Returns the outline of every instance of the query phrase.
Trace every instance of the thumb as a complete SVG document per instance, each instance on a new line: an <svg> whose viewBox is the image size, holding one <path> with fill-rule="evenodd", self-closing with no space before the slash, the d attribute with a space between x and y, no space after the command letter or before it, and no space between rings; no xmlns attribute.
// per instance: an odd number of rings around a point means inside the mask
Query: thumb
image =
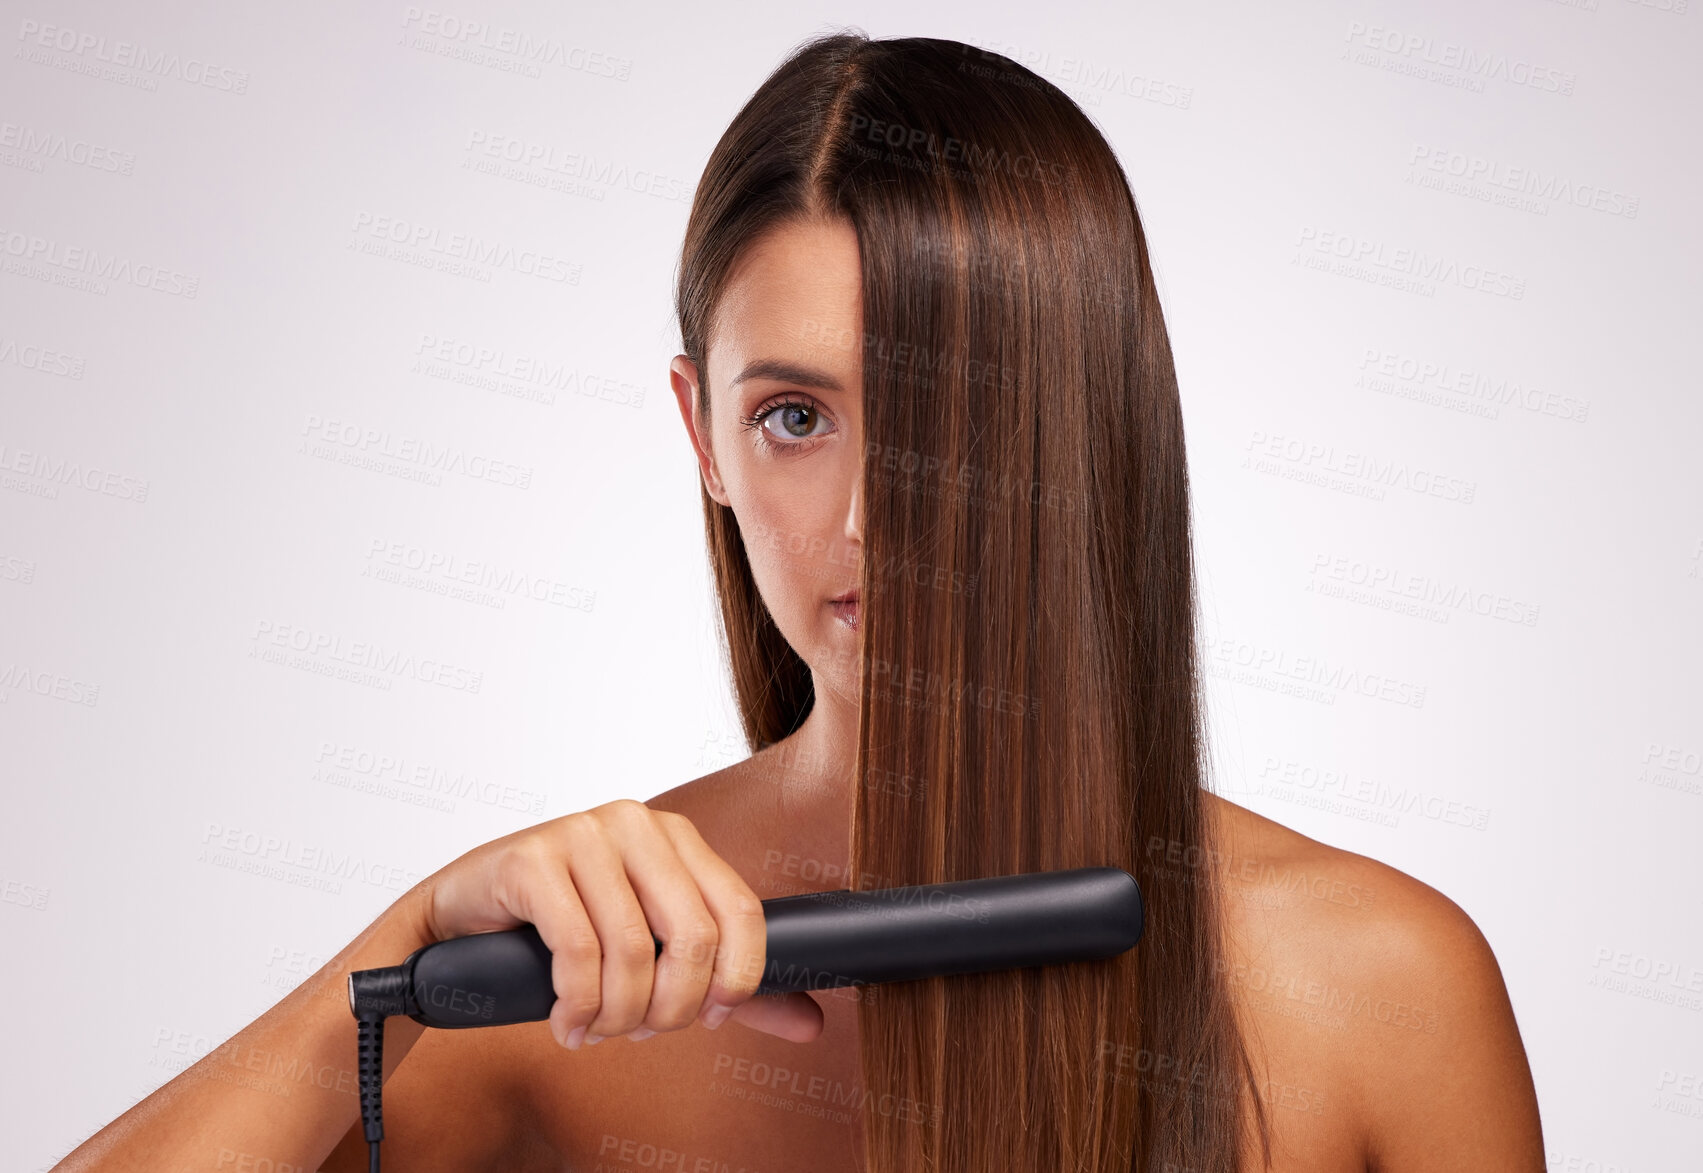
<svg viewBox="0 0 1703 1173"><path fill-rule="evenodd" d="M814 1041L822 1033L825 1019L819 1004L805 991L791 991L778 994L755 994L735 1008L729 1018L753 1029L798 1043Z"/></svg>

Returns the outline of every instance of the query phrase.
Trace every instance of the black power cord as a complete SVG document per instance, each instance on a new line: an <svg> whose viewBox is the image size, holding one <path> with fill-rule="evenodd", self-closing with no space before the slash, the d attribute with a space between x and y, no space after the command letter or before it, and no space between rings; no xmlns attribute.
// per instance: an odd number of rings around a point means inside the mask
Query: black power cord
<svg viewBox="0 0 1703 1173"><path fill-rule="evenodd" d="M383 1135L381 1100L383 1076L383 1022L386 1017L404 1014L413 1015L419 1011L411 986L412 958L403 965L350 972L348 980L350 1007L357 1021L357 1059L359 1094L364 1133L369 1145L369 1173L380 1173L379 1145Z"/></svg>
<svg viewBox="0 0 1703 1173"><path fill-rule="evenodd" d="M423 945L397 966L352 971L348 976L349 1004L357 1023L357 1070L364 1134L369 1144L369 1173L380 1172L379 1144L383 1137L381 1106L383 1019L403 1014L431 1028L465 1028L547 1020L555 1000L551 977L551 954L534 925L527 924L516 930L482 933ZM656 941L658 957L663 943Z"/></svg>

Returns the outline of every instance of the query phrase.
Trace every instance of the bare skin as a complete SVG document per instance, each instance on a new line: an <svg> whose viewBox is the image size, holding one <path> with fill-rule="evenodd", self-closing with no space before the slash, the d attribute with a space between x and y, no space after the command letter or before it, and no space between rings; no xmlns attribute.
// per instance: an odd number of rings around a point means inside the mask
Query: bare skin
<svg viewBox="0 0 1703 1173"><path fill-rule="evenodd" d="M1226 882L1224 981L1248 1040L1273 1128L1273 1169L1282 1173L1428 1173L1462 1169L1543 1170L1543 1150L1535 1089L1496 958L1470 918L1448 898L1396 869L1308 838L1211 794L1219 855L1204 862L1162 842L1143 845L1153 862L1179 871L1212 866ZM671 363L672 386L708 492L736 513L760 590L783 635L813 670L817 703L798 732L748 759L651 798L646 807L682 814L760 899L846 885L858 687L855 618L830 602L855 583L861 546L858 253L849 225L788 226L752 248L732 279L709 350L710 418L694 409L700 373L684 355ZM739 1016L712 1033L701 1024L565 1050L545 1022L484 1031L425 1031L386 1085L386 1166L400 1168L813 1170L854 1173L860 1148L856 1017L861 997L881 997L880 987L813 994L821 1015L790 1013L767 1033ZM337 1147L325 1171L365 1168L358 1126ZM760 373L738 380L758 359L781 359L824 376L816 381ZM792 406L753 418L782 399Z"/></svg>
<svg viewBox="0 0 1703 1173"><path fill-rule="evenodd" d="M1514 1017L1491 951L1466 914L1438 892L1384 864L1316 842L1216 796L1208 796L1223 838L1219 870L1227 882L1228 975L1273 1126L1273 1173L1426 1173L1473 1168L1541 1171L1544 1167L1536 1097ZM824 1022L818 1038L797 1043L733 1023L711 1033L701 1026L565 1051L541 1022L491 1031L427 1031L386 1086L386 1162L398 1168L473 1168L482 1157L515 1172L694 1168L857 1173L861 1140L857 1024L860 997L881 997L877 988L818 992ZM684 814L762 899L845 884L849 807L826 791L779 809L781 793L818 783L784 764L794 747L783 741L748 760L652 798L647 806ZM361 1169L366 1152L351 1132L324 1170ZM1252 1173L1260 1164L1250 1148L1241 1165ZM1144 1075L1125 1059L1124 1075Z"/></svg>

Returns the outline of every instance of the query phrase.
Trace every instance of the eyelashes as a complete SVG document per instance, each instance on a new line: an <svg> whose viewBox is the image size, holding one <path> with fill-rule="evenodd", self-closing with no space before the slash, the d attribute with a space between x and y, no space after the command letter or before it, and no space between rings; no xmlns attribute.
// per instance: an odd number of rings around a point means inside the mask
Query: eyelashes
<svg viewBox="0 0 1703 1173"><path fill-rule="evenodd" d="M741 425L754 432L759 446L768 452L791 455L814 446L814 442L834 431L831 421L816 402L809 398L790 393L765 402L750 415L740 418ZM766 425L769 418L782 411L801 411L811 413L814 419L830 424L829 430L803 436L796 436L786 439L777 439Z"/></svg>

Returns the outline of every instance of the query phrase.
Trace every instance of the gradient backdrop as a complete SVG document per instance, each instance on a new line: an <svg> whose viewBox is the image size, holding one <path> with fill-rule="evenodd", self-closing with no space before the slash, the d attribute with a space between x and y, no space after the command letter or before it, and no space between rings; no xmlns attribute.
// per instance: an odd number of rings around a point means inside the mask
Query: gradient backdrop
<svg viewBox="0 0 1703 1173"><path fill-rule="evenodd" d="M0 908L8 1053L0 1111L10 1167L39 1171L261 1013L420 879L484 840L621 796L645 798L745 756L715 637L694 464L669 391L671 280L695 181L729 118L795 42L831 27L955 38L1018 58L1074 95L1110 138L1130 176L1149 237L1178 362L1190 449L1217 789L1302 833L1401 867L1459 902L1497 950L1535 1071L1552 1170L1646 1173L1703 1167L1703 928L1696 855L1703 836L1703 412L1696 360L1703 16L1689 0L1256 4L767 4L642 10L554 4L5 4L0 98Z"/></svg>

